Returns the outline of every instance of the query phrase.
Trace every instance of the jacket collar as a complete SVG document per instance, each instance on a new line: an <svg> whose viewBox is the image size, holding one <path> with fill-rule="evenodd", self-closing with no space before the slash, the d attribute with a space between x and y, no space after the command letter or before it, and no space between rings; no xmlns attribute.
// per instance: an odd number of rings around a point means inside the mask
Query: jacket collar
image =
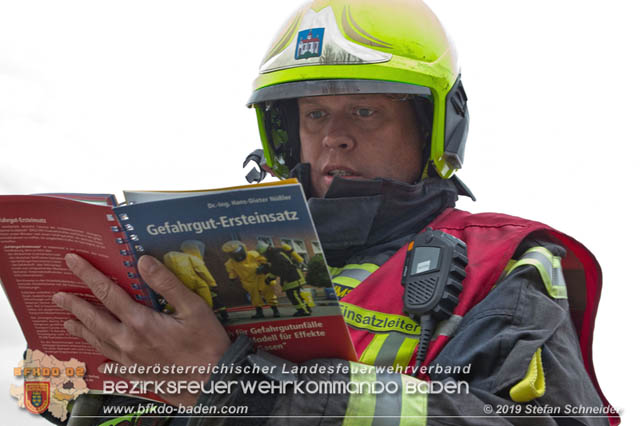
<svg viewBox="0 0 640 426"><path fill-rule="evenodd" d="M309 198L309 207L328 263L333 266L341 266L347 263L363 263L365 259L369 262L381 264L396 251L412 238L444 210L455 205L458 195L469 195L459 187L460 181L429 178L414 184L409 184L386 179L344 179L336 177L324 198Z"/></svg>

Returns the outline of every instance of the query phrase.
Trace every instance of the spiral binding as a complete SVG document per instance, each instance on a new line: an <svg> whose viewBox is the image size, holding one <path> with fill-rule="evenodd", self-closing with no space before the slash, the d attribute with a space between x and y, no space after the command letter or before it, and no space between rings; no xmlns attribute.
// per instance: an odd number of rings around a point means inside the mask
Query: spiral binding
<svg viewBox="0 0 640 426"><path fill-rule="evenodd" d="M140 277L135 268L137 254L144 253L144 249L141 245L132 243L140 241L136 234L128 234L134 231L134 226L128 223L122 223L129 220L129 217L125 212L117 215L120 221L120 225L111 225L110 230L115 233L115 243L121 245L127 245L127 248L123 248L118 252L126 258L122 263L127 268L131 268L127 272L127 276L130 280L129 285L132 289L136 290L134 297L138 300L143 301L148 298L143 293L144 287L139 280ZM107 221L113 221L114 217L111 215L107 215Z"/></svg>
<svg viewBox="0 0 640 426"><path fill-rule="evenodd" d="M139 239L137 235L132 234L129 239L121 238L122 237L117 237L115 240L117 244L122 244L129 243L135 241L135 242L139 241ZM121 232L120 228L118 228L118 231L113 231L116 232Z"/></svg>

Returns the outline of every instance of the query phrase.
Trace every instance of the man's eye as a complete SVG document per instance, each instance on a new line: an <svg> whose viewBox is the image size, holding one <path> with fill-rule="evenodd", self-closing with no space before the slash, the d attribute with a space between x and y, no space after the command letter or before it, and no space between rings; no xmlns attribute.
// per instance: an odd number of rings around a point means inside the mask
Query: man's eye
<svg viewBox="0 0 640 426"><path fill-rule="evenodd" d="M375 110L374 109L366 108L358 108L354 110L354 114L360 117L370 117L374 115L375 114Z"/></svg>
<svg viewBox="0 0 640 426"><path fill-rule="evenodd" d="M308 117L312 119L318 119L323 118L326 114L326 112L321 110L316 110L308 113L307 114Z"/></svg>

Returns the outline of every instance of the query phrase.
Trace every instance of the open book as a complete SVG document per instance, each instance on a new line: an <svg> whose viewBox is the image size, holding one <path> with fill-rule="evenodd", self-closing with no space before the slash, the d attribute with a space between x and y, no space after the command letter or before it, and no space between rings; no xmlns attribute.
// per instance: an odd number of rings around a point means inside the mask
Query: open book
<svg viewBox="0 0 640 426"><path fill-rule="evenodd" d="M257 346L291 361L298 362L314 358L333 357L354 360L354 351L333 290L318 238L300 185L294 179L282 182L199 192L126 192L127 203L116 207L114 196L66 194L19 196L0 196L0 279L26 338L29 348L63 360L74 358L86 364L85 382L90 389L102 390L102 382L108 378L96 370L106 359L85 342L66 333L62 325L71 315L51 303L53 293L63 291L78 295L94 303L99 303L84 284L67 269L63 257L69 251L81 255L113 280L139 302L153 309L170 312L172 308L140 279L136 269L137 259L144 254L152 255L169 267L190 288L204 299L219 316L230 335L247 334ZM270 270L264 250L269 246L283 252L299 272L300 280L286 279ZM292 281L298 288L295 301L287 293ZM265 318L251 318L257 316L260 307ZM245 258L255 262L247 267Z"/></svg>

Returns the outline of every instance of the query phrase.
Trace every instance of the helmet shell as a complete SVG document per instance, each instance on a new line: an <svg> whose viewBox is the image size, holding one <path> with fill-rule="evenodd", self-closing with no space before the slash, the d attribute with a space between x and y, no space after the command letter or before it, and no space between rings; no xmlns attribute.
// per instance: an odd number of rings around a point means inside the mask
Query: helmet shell
<svg viewBox="0 0 640 426"><path fill-rule="evenodd" d="M288 133L298 130L280 126L280 118L269 113L273 102L306 96L365 93L403 93L427 97L434 104L430 140L430 150L423 174L426 178L429 163L444 178L450 177L462 164L468 117L465 94L459 79L459 67L455 47L434 13L421 0L316 0L299 8L281 28L260 66L260 73L253 83L253 93L248 104L256 108L260 133L267 165L280 177L287 177L290 167L299 160L285 157L297 154L279 148L297 137ZM454 101L462 105L455 109Z"/></svg>

